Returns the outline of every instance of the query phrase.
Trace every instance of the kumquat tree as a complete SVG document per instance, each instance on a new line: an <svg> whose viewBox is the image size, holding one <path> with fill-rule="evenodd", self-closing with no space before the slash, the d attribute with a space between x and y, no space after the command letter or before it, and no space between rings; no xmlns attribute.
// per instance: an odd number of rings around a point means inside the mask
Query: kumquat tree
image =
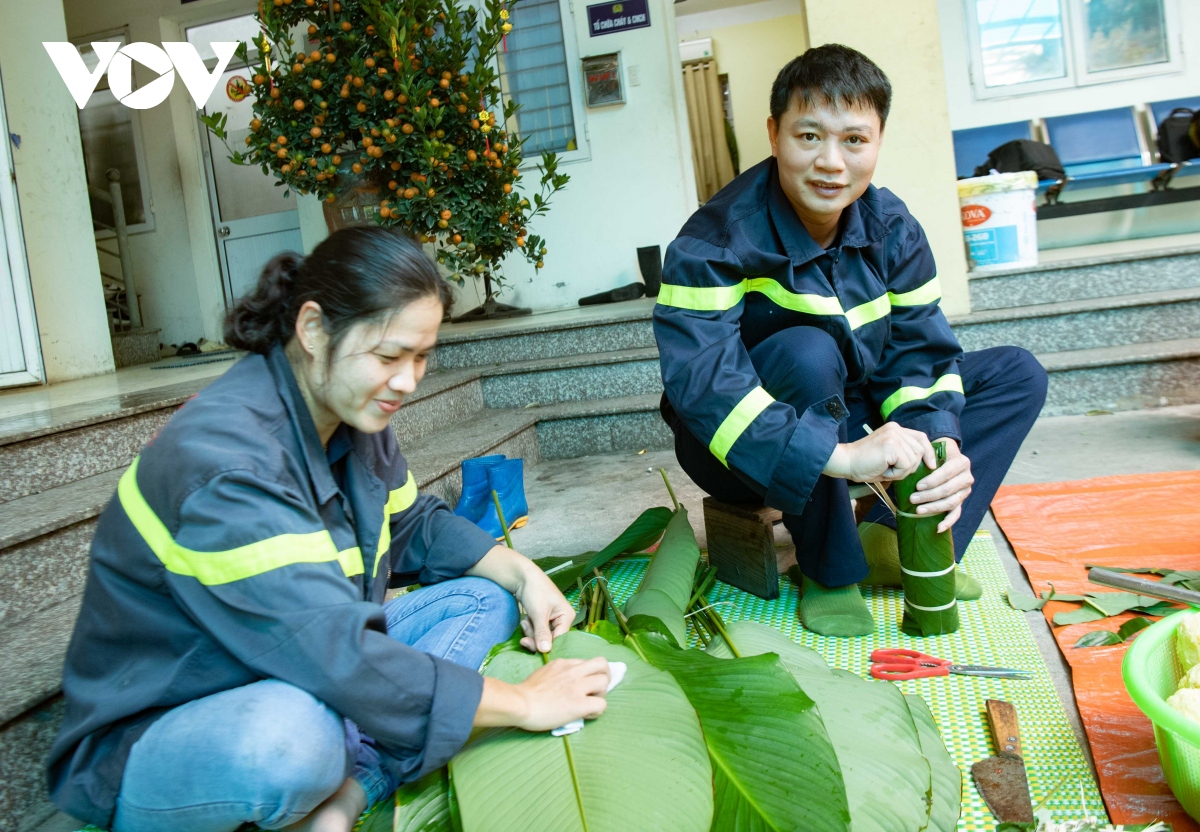
<svg viewBox="0 0 1200 832"><path fill-rule="evenodd" d="M257 17L263 32L255 42L259 61L253 68L254 115L245 148L229 148L231 162L258 167L290 190L335 202L351 194L377 193L376 221L385 226L403 226L424 242L436 244L437 259L458 283L473 275L484 278L491 304L492 283L502 284L501 261L516 248L540 270L547 250L542 238L529 232L529 223L547 210L551 196L566 185L569 176L559 173L556 154L545 153L539 166L540 181L531 201L518 190L523 141L496 122L499 109L508 125L520 106L510 100L502 103L496 56L512 26L509 13L516 0L484 0L477 8L460 6L455 0L260 0ZM225 114L201 117L217 138L227 140ZM243 60L250 50L242 44Z"/></svg>

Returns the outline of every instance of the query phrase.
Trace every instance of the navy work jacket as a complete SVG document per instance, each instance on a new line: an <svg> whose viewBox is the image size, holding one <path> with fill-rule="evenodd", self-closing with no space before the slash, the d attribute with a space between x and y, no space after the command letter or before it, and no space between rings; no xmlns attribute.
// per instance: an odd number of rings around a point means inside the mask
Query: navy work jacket
<svg viewBox="0 0 1200 832"><path fill-rule="evenodd" d="M51 796L65 813L108 828L130 747L154 721L174 706L264 679L279 679L309 692L374 738L392 772L405 782L445 764L467 739L483 689L477 672L415 650L388 637L382 605L389 580L430 584L460 576L496 544L490 536L417 487L390 429L368 435L341 425L325 452L282 347L276 346L268 356L248 355L179 410L126 471L96 530L81 611L63 669L66 715L49 757ZM344 472L335 479L330 457Z"/></svg>
<svg viewBox="0 0 1200 832"><path fill-rule="evenodd" d="M741 174L691 217L667 251L654 322L666 398L687 430L707 444L717 460L760 486L770 506L799 515L838 441L839 425L848 412L840 398L818 403L801 413L764 391L747 350L783 329L800 325L819 327L834 337L846 366L848 388L857 388L873 413L936 438L961 439L958 418L965 400L958 366L962 351L938 305L941 295L932 253L921 227L895 195L872 186L844 211L838 244L823 250L806 230L781 187L774 157Z"/></svg>

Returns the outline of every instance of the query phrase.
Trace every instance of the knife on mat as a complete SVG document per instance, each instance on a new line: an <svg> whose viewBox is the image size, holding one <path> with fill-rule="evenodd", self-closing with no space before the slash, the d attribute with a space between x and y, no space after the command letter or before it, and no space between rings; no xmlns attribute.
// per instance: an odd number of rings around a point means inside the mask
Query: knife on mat
<svg viewBox="0 0 1200 832"><path fill-rule="evenodd" d="M1027 776L1022 756L1017 711L1010 702L988 699L986 703L988 721L998 754L974 763L971 770L977 789L998 821L1032 823L1034 819Z"/></svg>

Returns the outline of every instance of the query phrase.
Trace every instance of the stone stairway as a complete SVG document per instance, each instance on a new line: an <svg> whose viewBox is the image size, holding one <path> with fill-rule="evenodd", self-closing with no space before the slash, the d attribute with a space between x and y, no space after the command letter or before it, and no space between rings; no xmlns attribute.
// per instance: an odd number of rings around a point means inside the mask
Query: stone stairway
<svg viewBox="0 0 1200 832"><path fill-rule="evenodd" d="M82 592L88 547L97 516L112 496L117 478L143 445L202 383L188 382L113 400L0 420L0 668L0 832L31 829L54 811L44 796L41 762L61 718L61 664ZM651 322L653 302L646 299L599 308L547 314L493 324L445 327L429 374L391 422L421 488L454 503L461 488L460 463L465 458L496 452L523 457L530 467L545 459L670 447L671 435L657 414L661 384ZM1029 270L971 278L974 313L951 320L967 350L1012 343L1031 349L1051 373L1047 414L1200 401L1200 247L1141 253L1122 259L1065 262Z"/></svg>

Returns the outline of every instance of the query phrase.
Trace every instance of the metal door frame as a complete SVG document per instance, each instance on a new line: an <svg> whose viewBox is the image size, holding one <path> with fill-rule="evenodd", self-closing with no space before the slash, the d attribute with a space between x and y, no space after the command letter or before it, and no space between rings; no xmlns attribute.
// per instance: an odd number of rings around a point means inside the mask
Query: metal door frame
<svg viewBox="0 0 1200 832"><path fill-rule="evenodd" d="M25 370L0 373L0 387L45 383L45 373L20 213L14 163L10 146L10 136L4 99L2 78L0 78L0 142L3 146L0 155L0 232L4 239L4 247L7 252L7 267L13 291L25 365Z"/></svg>

